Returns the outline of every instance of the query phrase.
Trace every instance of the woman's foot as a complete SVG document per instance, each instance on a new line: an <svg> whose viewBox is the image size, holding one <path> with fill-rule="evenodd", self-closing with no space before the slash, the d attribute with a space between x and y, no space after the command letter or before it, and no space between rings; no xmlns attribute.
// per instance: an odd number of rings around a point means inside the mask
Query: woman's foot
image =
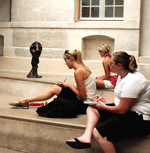
<svg viewBox="0 0 150 153"><path fill-rule="evenodd" d="M78 138L74 138L74 139L66 141L67 145L68 145L73 148L76 149L87 149L91 147L91 143L85 142L81 142Z"/></svg>
<svg viewBox="0 0 150 153"><path fill-rule="evenodd" d="M19 102L15 102L9 103L9 105L18 107L22 107L24 109L29 109L29 103L24 103L26 102L17 101Z"/></svg>
<svg viewBox="0 0 150 153"><path fill-rule="evenodd" d="M89 140L85 137L84 136L83 134L81 137L77 138L81 143L91 143L91 140ZM76 140L74 139L70 139L72 140L67 140L67 142L76 142Z"/></svg>

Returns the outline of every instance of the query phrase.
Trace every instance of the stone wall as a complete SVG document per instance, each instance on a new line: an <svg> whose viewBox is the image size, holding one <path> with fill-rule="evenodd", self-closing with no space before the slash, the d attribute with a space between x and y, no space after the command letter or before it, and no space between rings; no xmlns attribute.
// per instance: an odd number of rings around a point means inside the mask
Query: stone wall
<svg viewBox="0 0 150 153"><path fill-rule="evenodd" d="M12 40L12 45L13 51L10 55L25 57L30 56L29 51L29 47L34 41L38 41L42 44L43 48L42 52L41 57L48 58L61 58L62 53L66 48L73 49L78 49L82 50L85 59L90 59L86 56L86 52L89 52L89 56L92 60L97 58L97 53L92 54L93 50L96 52L98 47L101 43L105 43L102 39L104 36L113 38L113 42L109 43L112 45L113 50L120 50L129 51L133 52L136 57L138 57L139 43L139 33L140 11L140 0L132 0L132 2L129 0L125 0L124 17L124 21L79 21L81 20L75 21L78 14L77 8L78 0L55 0L45 0L41 1L33 0L32 1L28 0L13 0L12 5L11 28L13 29ZM89 41L85 41L84 37L88 37L93 36L103 37L98 40L96 44ZM85 44L89 46L91 44L90 50L86 48ZM8 55L10 53L5 53Z"/></svg>
<svg viewBox="0 0 150 153"><path fill-rule="evenodd" d="M141 13L141 24L140 39L140 56L145 56L145 58L149 57L150 59L150 51L149 47L150 37L149 32L150 34L150 15L149 17L150 11L149 7L150 5L150 1L148 0L142 0ZM150 63L150 60L149 61Z"/></svg>
<svg viewBox="0 0 150 153"><path fill-rule="evenodd" d="M71 48L74 49L79 49L81 50L83 43L82 45L83 40L82 38L89 36L93 36L93 38L97 36L99 36L99 40L98 38L96 43L96 41L88 40L87 42L91 48L90 47L91 55L93 51L97 53L97 49L100 44L106 43L108 42L100 38L105 36L112 38L114 41L114 45L113 43L111 44L115 51L121 50L128 51L135 51L134 55L137 57L138 46L139 42L139 31L137 30L131 31L130 29L126 30L104 30L98 29L100 30L82 29L51 29L53 28L45 29L19 29L19 28L13 30L13 38L14 56L18 56L27 57L30 55L28 54L30 45L35 41L39 41L42 45L43 46L43 50L41 56L41 57L48 58L62 58L62 55L65 49ZM95 53L95 56L89 59L97 59L97 55ZM82 51L86 52L86 49L82 50ZM87 44L85 45L88 46Z"/></svg>
<svg viewBox="0 0 150 153"><path fill-rule="evenodd" d="M38 41L42 44L43 48L41 56L43 62L46 62L46 60L61 59L65 49L78 49L82 51L83 58L88 65L92 61L102 61L97 51L98 46L104 43L110 45L112 48L112 52L121 50L126 51L131 54L135 55L138 62L141 51L144 56L146 54L138 48L142 45L141 44L140 39L142 34L141 31L141 0L124 0L124 16L123 20L117 20L111 21L107 20L93 21L86 21L78 19L78 0L15 0L11 0L11 8L7 13L11 14L11 22L5 22L1 20L0 25L0 34L4 39L3 55L12 58L22 58L23 61L25 58L30 59L31 55L29 51L30 46L34 41ZM0 9L4 7L2 6L7 3L7 9L10 5L10 0L0 0ZM144 47L141 47L146 51L144 44L144 39L147 32L143 29L145 33L142 43ZM148 0L144 0L144 5L148 4ZM147 6L145 11L148 10L148 6ZM0 11L0 16L3 16L1 12ZM143 23L147 25L147 21ZM145 18L143 15L142 13L142 17ZM42 69L46 69L46 67Z"/></svg>
<svg viewBox="0 0 150 153"><path fill-rule="evenodd" d="M43 21L52 22L59 21L63 22L70 21L74 21L74 0L13 0L12 3L12 22L29 22Z"/></svg>
<svg viewBox="0 0 150 153"><path fill-rule="evenodd" d="M0 22L10 22L11 9L10 8L10 0L0 0Z"/></svg>

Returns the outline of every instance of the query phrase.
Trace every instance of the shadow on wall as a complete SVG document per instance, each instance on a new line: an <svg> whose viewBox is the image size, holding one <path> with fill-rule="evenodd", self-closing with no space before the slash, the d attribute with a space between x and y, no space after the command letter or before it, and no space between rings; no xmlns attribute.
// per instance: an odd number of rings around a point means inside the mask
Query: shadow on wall
<svg viewBox="0 0 150 153"><path fill-rule="evenodd" d="M101 56L100 58L98 51L98 47L103 44L107 44L107 45L111 46L111 50L110 54L112 54L114 51L114 41L115 41L114 39L107 36L97 35L93 35L89 36L82 38L82 51L83 59L86 60L100 60Z"/></svg>
<svg viewBox="0 0 150 153"><path fill-rule="evenodd" d="M4 42L4 38L1 34L0 37L0 56L3 56L3 52Z"/></svg>

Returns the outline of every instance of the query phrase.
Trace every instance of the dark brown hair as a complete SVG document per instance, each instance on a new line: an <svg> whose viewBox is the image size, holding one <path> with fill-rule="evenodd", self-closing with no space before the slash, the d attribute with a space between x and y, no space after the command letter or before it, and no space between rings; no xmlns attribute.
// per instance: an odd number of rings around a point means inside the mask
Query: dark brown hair
<svg viewBox="0 0 150 153"><path fill-rule="evenodd" d="M118 51L120 52L116 52L112 55L114 56L114 61L117 66L119 63L125 68L123 69L125 69L132 73L136 71L137 67L137 65L135 57L132 55L130 55L123 51Z"/></svg>

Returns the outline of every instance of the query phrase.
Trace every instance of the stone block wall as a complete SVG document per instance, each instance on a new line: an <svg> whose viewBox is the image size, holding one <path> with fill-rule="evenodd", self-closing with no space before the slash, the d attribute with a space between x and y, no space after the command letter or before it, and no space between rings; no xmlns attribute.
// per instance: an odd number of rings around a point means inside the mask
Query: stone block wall
<svg viewBox="0 0 150 153"><path fill-rule="evenodd" d="M139 45L139 34L140 26L139 28L140 18L140 8L141 0L132 0L132 2L129 0L124 0L124 19L121 21L83 21L77 20L78 12L78 0L42 0L44 1L36 0L12 0L11 3L11 22L9 22L9 27L3 24L0 29L0 35L4 36L4 55L10 56L25 57L30 57L29 49L30 45L35 41L39 41L43 47L43 51L41 57L48 58L61 58L61 53L66 49L80 49L83 53L84 59L91 60L97 59L97 47L103 43L109 43L114 51L123 50L129 52L133 52L136 57L138 57ZM88 38L92 36L95 41L95 37L99 37L99 39L96 39L97 43L90 41L91 40L86 41L85 37ZM109 41L103 40L104 37L109 38ZM7 28L6 32L3 31L6 26ZM9 30L9 36L7 35ZM91 47L86 47L91 45Z"/></svg>
<svg viewBox="0 0 150 153"><path fill-rule="evenodd" d="M10 0L0 0L0 22L10 22L11 9L9 8L11 8L10 5Z"/></svg>
<svg viewBox="0 0 150 153"><path fill-rule="evenodd" d="M83 58L88 65L92 60L93 62L102 61L102 60L97 51L98 46L104 43L110 45L112 48L112 52L122 50L134 55L139 62L140 49L141 25L141 0L124 0L124 16L123 20L118 20L111 21L107 20L93 21L85 21L78 19L78 0L11 0L1 0L0 3L7 4L7 8L12 7L8 12L6 9L2 12L6 14L9 12L11 20L6 22L0 20L0 34L3 39L3 56L6 57L14 58L30 59L31 55L29 49L31 44L35 41L39 41L42 45L43 48L41 56L43 62L46 62L46 60L50 60L55 61L55 59L62 60L62 56L65 49L78 49L82 51ZM0 10L2 9L4 5L0 5ZM0 12L0 16L2 16L1 11ZM148 0L144 0L145 3ZM144 40L142 43L144 44Z"/></svg>
<svg viewBox="0 0 150 153"><path fill-rule="evenodd" d="M43 29L36 29L18 28L13 30L13 42L14 56L24 57L28 57L30 56L29 52L29 48L31 44L35 41L39 41L42 44L43 48L42 52L41 57L48 58L62 58L62 55L65 49L78 49L82 50L84 57L84 59L90 60L98 59L101 57L97 58L98 54L99 55L97 51L98 46L99 46L104 43L109 44L112 48L113 50L117 51L121 50L129 52L133 52L133 53L138 59L138 49L139 39L138 34L139 36L139 30L136 30L132 31L129 29L125 31L121 30L100 30L102 29L96 30L87 29L85 30L84 28L80 29L69 29L69 26L68 29L55 29L51 28ZM89 37L93 39L88 39Z"/></svg>
<svg viewBox="0 0 150 153"><path fill-rule="evenodd" d="M74 19L74 0L35 0L13 0L12 3L12 22L28 22L45 21L49 22L62 21L66 22L67 21L73 21Z"/></svg>

